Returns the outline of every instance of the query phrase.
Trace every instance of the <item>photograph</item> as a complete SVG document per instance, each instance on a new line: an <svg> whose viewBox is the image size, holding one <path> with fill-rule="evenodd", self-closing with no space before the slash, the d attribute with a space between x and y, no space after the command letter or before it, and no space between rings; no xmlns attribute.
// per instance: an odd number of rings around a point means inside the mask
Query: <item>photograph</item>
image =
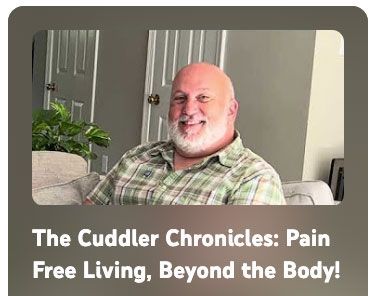
<svg viewBox="0 0 377 296"><path fill-rule="evenodd" d="M339 205L344 198L344 39L337 30L147 30L126 28L122 29L80 30L40 30L33 35L32 47L32 198L37 205Z"/></svg>

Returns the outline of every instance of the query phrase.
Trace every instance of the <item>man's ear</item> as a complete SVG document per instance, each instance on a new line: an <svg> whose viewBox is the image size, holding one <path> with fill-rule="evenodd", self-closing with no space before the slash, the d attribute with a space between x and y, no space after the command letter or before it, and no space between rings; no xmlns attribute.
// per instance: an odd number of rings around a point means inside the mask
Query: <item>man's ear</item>
<svg viewBox="0 0 377 296"><path fill-rule="evenodd" d="M229 104L228 115L231 117L236 118L238 110L238 105L239 107L238 101L234 98L232 98Z"/></svg>

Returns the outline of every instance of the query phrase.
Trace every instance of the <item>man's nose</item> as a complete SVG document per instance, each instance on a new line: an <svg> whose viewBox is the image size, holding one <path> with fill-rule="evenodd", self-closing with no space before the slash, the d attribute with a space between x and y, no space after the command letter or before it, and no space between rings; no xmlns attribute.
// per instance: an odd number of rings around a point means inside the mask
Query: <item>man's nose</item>
<svg viewBox="0 0 377 296"><path fill-rule="evenodd" d="M196 113L198 109L198 102L194 99L188 98L185 102L182 112L187 115L191 115Z"/></svg>

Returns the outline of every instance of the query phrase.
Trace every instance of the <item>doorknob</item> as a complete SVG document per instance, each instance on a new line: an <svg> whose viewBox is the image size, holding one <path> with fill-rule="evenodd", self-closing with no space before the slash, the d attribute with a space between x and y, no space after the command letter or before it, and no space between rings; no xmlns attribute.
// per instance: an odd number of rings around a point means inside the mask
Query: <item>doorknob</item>
<svg viewBox="0 0 377 296"><path fill-rule="evenodd" d="M148 103L151 104L158 105L160 101L160 98L158 94L154 94L156 95L149 95L148 99Z"/></svg>
<svg viewBox="0 0 377 296"><path fill-rule="evenodd" d="M55 91L57 88L55 83L47 83L46 85L46 89L50 91Z"/></svg>

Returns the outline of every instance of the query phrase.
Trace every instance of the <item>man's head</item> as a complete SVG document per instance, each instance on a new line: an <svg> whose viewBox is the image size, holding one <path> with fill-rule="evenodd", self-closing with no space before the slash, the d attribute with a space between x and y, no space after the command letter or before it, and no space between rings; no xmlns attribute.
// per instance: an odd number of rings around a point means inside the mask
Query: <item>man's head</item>
<svg viewBox="0 0 377 296"><path fill-rule="evenodd" d="M233 140L234 132L234 124L237 114L238 104L235 98L232 83L229 77L220 69L214 65L203 63L191 64L181 69L177 74L173 82L169 113L169 134L175 144L178 151L181 155L188 157L200 157L209 155L221 149L227 145Z"/></svg>

